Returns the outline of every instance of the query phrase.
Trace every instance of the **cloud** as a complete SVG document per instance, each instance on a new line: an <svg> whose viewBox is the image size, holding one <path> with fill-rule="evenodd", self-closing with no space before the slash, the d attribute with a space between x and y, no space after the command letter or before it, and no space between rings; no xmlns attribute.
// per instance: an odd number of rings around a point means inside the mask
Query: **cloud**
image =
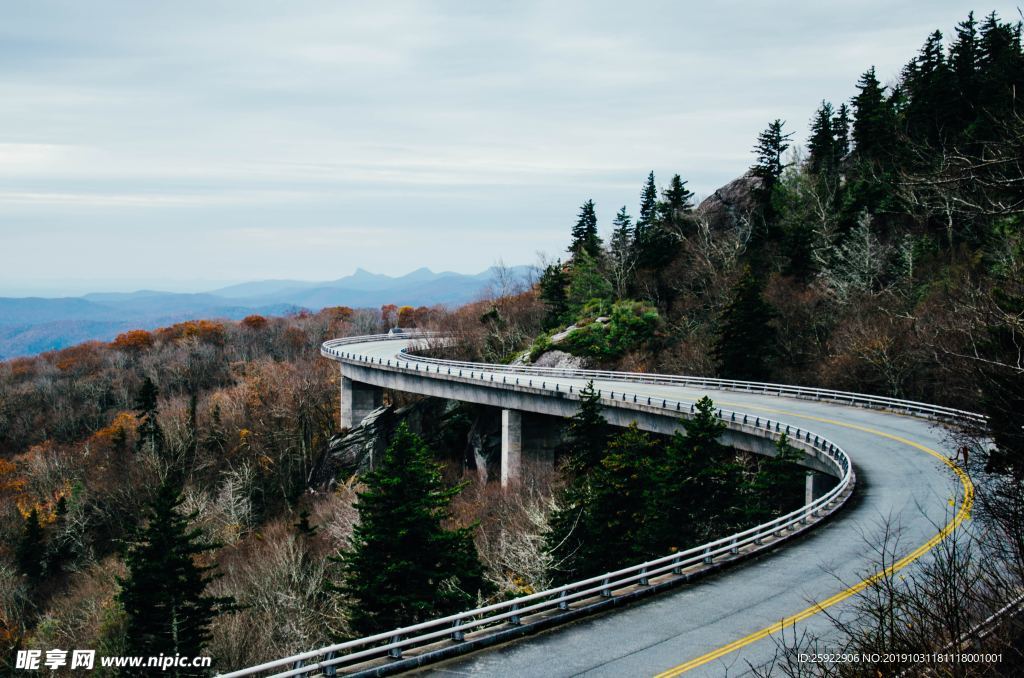
<svg viewBox="0 0 1024 678"><path fill-rule="evenodd" d="M237 278L296 276L335 277L359 266L395 273L422 265L480 270L500 256L512 263L531 261L537 248L560 253L580 201L593 197L604 227L620 204L635 208L642 180L652 168L662 182L678 171L698 194L706 194L746 169L755 135L773 118L784 118L799 141L819 100L848 100L859 73L874 63L884 77L895 75L933 28L951 29L966 11L952 0L900 5L876 0L841 5L798 0L784 6L747 0L698 4L669 2L365 3L304 0L299 2L188 0L180 4L40 1L7 7L0 29L0 260L6 278L40 276L57 251L62 274L79 279L124 266L160 241L163 252L135 272L165 278L209 277L209 269ZM1016 16L1014 6L1003 1L995 6L1006 17ZM5 256L15 242L23 252Z"/></svg>

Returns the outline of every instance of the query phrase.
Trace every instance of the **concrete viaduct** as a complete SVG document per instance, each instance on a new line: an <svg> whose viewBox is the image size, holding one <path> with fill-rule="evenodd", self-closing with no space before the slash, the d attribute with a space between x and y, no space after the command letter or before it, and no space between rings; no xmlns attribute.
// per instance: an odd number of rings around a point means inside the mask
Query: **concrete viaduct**
<svg viewBox="0 0 1024 678"><path fill-rule="evenodd" d="M578 391L590 380L601 391L603 411L613 425L636 423L645 430L671 434L699 397L711 395L727 428L722 442L760 454L772 454L775 440L785 434L803 453L812 478L837 477L840 482L826 492L812 480L804 508L741 533L600 576L370 637L347 641L231 673L224 677L279 676L387 675L410 670L439 675L508 676L741 676L774 660L779 631L828 635L833 629L824 611L835 614L869 581L885 522L897 524L900 542L888 545L893 569L913 567L968 517L973 500L973 484L949 458L953 449L945 425L978 415L920 403L819 389L677 376L548 369L455 362L416 356L415 338L375 336L325 342L321 354L341 365L341 425L350 427L380 404L382 388L489 405L502 410L502 483L514 486L528 456L523 421L535 416L569 417L578 410Z"/></svg>

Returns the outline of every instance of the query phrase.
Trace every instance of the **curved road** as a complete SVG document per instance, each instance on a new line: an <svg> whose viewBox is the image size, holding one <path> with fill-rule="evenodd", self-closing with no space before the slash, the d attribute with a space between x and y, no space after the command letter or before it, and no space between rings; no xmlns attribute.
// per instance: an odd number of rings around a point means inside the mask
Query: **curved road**
<svg viewBox="0 0 1024 678"><path fill-rule="evenodd" d="M739 676L772 660L776 652L779 621L797 622L796 632L829 633L830 625L817 604L837 605L828 611L839 614L853 587L873 573L883 524L888 521L899 526L898 566L910 566L966 516L970 506L970 481L944 460L952 452L945 430L921 419L868 409L759 394L707 390L658 384L630 383L631 392L692 402L707 394L720 406L769 417L823 434L851 454L857 474L857 494L844 511L803 538L765 555L643 602L530 637L428 667L419 673L441 676ZM397 339L345 345L342 350L367 357L394 359L410 341ZM544 377L551 384L582 386L582 379ZM622 391L622 382L594 382L598 388Z"/></svg>

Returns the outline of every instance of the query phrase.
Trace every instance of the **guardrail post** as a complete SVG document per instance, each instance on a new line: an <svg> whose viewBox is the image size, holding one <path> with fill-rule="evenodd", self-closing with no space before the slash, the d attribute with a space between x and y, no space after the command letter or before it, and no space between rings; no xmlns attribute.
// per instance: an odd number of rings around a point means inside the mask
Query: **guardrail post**
<svg viewBox="0 0 1024 678"><path fill-rule="evenodd" d="M403 648L401 647L388 647L388 657L395 659L399 659L402 658ZM391 638L391 643L396 643L402 640L401 636L395 636Z"/></svg>
<svg viewBox="0 0 1024 678"><path fill-rule="evenodd" d="M713 556L711 555L711 551L710 547L705 550L705 555L703 561L706 564L712 564L713 560Z"/></svg>
<svg viewBox="0 0 1024 678"><path fill-rule="evenodd" d="M639 586L649 586L649 580L646 575L647 571L647 568L643 568L641 571L641 577L638 581Z"/></svg>
<svg viewBox="0 0 1024 678"><path fill-rule="evenodd" d="M337 675L337 665L329 665L322 668L322 675L326 678L335 678ZM335 652L327 652L322 659L324 661L329 661L335 657Z"/></svg>
<svg viewBox="0 0 1024 678"><path fill-rule="evenodd" d="M673 567L671 573L675 575L681 575L682 573L681 560L681 556L677 556L673 562Z"/></svg>
<svg viewBox="0 0 1024 678"><path fill-rule="evenodd" d="M514 613L509 619L509 623L513 625L521 625L521 620L520 615ZM511 612L516 612L519 608L519 604L513 604L511 608Z"/></svg>
<svg viewBox="0 0 1024 678"><path fill-rule="evenodd" d="M465 633L461 630L462 620L457 618L453 623L453 630L450 636L450 639L455 642L460 642L464 641L465 637Z"/></svg>
<svg viewBox="0 0 1024 678"><path fill-rule="evenodd" d="M738 549L737 540L738 539L734 538L733 539L731 547L730 552L733 556L738 554Z"/></svg>
<svg viewBox="0 0 1024 678"><path fill-rule="evenodd" d="M603 587L601 591L601 596L608 598L612 596L611 590L608 588L609 580L610 579L606 578L603 581Z"/></svg>
<svg viewBox="0 0 1024 678"><path fill-rule="evenodd" d="M558 608L561 610L568 610L569 606L568 601L565 600L566 596L566 591L564 590L559 594L559 599Z"/></svg>

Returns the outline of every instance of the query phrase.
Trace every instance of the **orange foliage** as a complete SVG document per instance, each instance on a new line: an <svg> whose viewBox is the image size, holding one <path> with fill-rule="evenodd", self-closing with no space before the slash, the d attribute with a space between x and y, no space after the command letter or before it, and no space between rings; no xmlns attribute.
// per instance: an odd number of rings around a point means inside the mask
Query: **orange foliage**
<svg viewBox="0 0 1024 678"><path fill-rule="evenodd" d="M57 517L56 509L60 499L70 497L72 490L70 483L65 481L64 485L53 493L52 497L34 501L29 497L23 494L15 498L15 503L23 518L28 518L32 510L36 510L41 525L46 526L55 522Z"/></svg>
<svg viewBox="0 0 1024 678"><path fill-rule="evenodd" d="M25 484L25 479L17 476L17 466L11 461L0 459L0 498L8 498L19 494L24 490Z"/></svg>
<svg viewBox="0 0 1024 678"><path fill-rule="evenodd" d="M223 323L207 320L179 322L169 327L158 329L155 334L163 341L173 341L195 337L201 342L217 346L224 346L226 339L226 333Z"/></svg>
<svg viewBox="0 0 1024 678"><path fill-rule="evenodd" d="M381 307L381 312L382 320L387 327L395 324L398 308L395 304L386 304Z"/></svg>
<svg viewBox="0 0 1024 678"><path fill-rule="evenodd" d="M117 414L111 424L106 427L95 432L89 439L89 443L105 449L123 448L131 431L135 430L138 424L136 415L132 412L122 411Z"/></svg>
<svg viewBox="0 0 1024 678"><path fill-rule="evenodd" d="M113 348L131 353L138 353L153 346L154 340L153 336L150 332L143 330L132 330L125 333L118 335L111 344Z"/></svg>
<svg viewBox="0 0 1024 678"><path fill-rule="evenodd" d="M55 352L50 352L43 354L44 358L51 361L58 369L65 372L80 368L87 371L94 370L99 367L101 359L100 348L102 344L96 341L90 341Z"/></svg>
<svg viewBox="0 0 1024 678"><path fill-rule="evenodd" d="M11 376L15 378L27 378L34 375L36 367L36 362L34 358L15 358L6 362L11 371Z"/></svg>
<svg viewBox="0 0 1024 678"><path fill-rule="evenodd" d="M415 310L412 306L404 305L398 309L398 326L405 327L412 326L415 322L414 318Z"/></svg>
<svg viewBox="0 0 1024 678"><path fill-rule="evenodd" d="M241 321L241 325L249 329L256 330L260 330L266 327L269 321L264 316L255 314L246 317Z"/></svg>
<svg viewBox="0 0 1024 678"><path fill-rule="evenodd" d="M353 316L354 312L352 308L345 306L336 306L334 307L327 307L321 310L321 313L325 314L333 320L348 320Z"/></svg>

